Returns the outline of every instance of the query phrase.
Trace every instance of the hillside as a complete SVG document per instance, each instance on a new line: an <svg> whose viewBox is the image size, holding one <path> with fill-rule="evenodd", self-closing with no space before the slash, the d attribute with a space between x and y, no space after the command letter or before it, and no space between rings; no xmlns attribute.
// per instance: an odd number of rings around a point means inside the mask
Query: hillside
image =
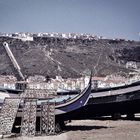
<svg viewBox="0 0 140 140"><path fill-rule="evenodd" d="M5 75L14 74L11 65L4 48L2 44L6 40L9 44L10 48L19 64L21 68L22 73L26 76L33 75L42 75L51 77L55 77L56 75L60 75L63 77L77 77L81 76L84 72L88 70L92 70L94 75L99 76L104 76L112 74L123 74L127 75L131 70L131 72L136 70L132 68L126 68L126 64L131 61L135 62L138 70L140 67L140 42L120 40L102 39L71 39L52 37L34 37L34 41L21 41L23 40L7 37L0 37L0 74Z"/></svg>

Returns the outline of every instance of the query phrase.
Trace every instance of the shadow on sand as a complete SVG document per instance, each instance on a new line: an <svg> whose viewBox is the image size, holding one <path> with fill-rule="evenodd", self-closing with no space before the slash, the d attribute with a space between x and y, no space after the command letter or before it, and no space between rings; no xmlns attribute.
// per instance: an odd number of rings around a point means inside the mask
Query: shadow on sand
<svg viewBox="0 0 140 140"><path fill-rule="evenodd" d="M100 126L93 126L79 125L66 125L65 130L66 131L79 131L77 130L83 131L95 129L95 130L98 129L103 129L112 128L114 127ZM122 117L119 119L115 119L115 120L111 117L98 117L94 118L91 119L95 120L100 120L104 121L109 120L115 121L119 120L130 121L140 121L140 117L136 117L131 119L125 118L127 117Z"/></svg>
<svg viewBox="0 0 140 140"><path fill-rule="evenodd" d="M111 117L95 117L97 118L93 118L93 120L106 120L104 121L109 120L125 120L136 121L140 121L140 117L136 117L132 118L122 117L118 119L115 119Z"/></svg>
<svg viewBox="0 0 140 140"><path fill-rule="evenodd" d="M88 126L84 125L80 126L82 125L77 126L79 125L75 125L69 126L69 125L65 127L65 130L68 131L79 131L77 130L83 131L95 129L106 129L111 127L101 126Z"/></svg>

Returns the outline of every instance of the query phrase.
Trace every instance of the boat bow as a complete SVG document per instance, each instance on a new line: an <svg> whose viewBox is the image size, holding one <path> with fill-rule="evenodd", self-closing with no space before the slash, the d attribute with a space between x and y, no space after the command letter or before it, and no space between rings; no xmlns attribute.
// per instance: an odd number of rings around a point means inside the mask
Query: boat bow
<svg viewBox="0 0 140 140"><path fill-rule="evenodd" d="M78 95L74 98L70 100L66 101L65 102L55 106L56 110L56 114L60 114L67 113L82 107L85 106L89 98L89 96L91 93L91 78L90 76L89 82L86 88Z"/></svg>

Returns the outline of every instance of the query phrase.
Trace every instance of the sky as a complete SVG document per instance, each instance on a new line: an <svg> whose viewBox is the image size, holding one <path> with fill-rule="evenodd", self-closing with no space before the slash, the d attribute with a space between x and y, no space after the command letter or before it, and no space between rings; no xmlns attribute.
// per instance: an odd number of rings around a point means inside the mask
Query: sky
<svg viewBox="0 0 140 140"><path fill-rule="evenodd" d="M133 40L140 40L140 34L139 36L140 28L140 0L0 0L0 32L12 33L17 32L30 32L34 33L43 32L77 33L88 33L93 34L99 36L103 36L107 38L121 38Z"/></svg>

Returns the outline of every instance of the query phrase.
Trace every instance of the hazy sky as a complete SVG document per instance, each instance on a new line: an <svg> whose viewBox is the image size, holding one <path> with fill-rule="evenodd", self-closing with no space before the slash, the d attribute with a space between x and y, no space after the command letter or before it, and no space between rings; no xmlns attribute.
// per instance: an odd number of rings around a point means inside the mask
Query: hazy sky
<svg viewBox="0 0 140 140"><path fill-rule="evenodd" d="M140 31L140 0L0 0L0 32L58 32L62 32L66 33L70 32L83 33L90 33L101 36L104 36L108 38L122 38L138 40L139 38L138 34Z"/></svg>

